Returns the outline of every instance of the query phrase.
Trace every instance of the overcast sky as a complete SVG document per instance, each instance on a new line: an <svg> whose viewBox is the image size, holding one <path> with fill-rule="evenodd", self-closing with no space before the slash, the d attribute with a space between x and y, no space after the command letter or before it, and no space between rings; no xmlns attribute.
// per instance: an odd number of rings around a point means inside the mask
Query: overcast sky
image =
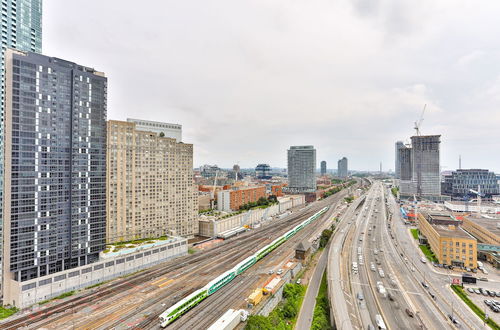
<svg viewBox="0 0 500 330"><path fill-rule="evenodd" d="M408 140L425 103L427 107L421 130L423 134L442 134L441 163L443 170L455 169L462 154L462 168L487 168L500 172L500 19L500 1L420 0L253 0L175 0L45 0L43 12L43 53L73 61L105 72L108 78L108 119L124 120L129 117L183 124L183 142L194 144L196 166L207 163L230 167L237 162L242 167L252 167L261 162L277 167L286 167L286 150L291 145L314 145L317 150L317 161L326 160L329 168L336 168L338 158L348 156L350 169L376 170L382 161L384 170L394 169L394 144L397 139Z"/></svg>

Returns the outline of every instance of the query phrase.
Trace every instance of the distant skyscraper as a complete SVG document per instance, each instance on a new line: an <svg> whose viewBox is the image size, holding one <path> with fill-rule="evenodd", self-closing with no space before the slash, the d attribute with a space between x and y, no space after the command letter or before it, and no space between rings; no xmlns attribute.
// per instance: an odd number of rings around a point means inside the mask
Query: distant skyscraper
<svg viewBox="0 0 500 330"><path fill-rule="evenodd" d="M338 171L337 175L342 178L346 178L348 175L348 159L345 157L344 157L338 161Z"/></svg>
<svg viewBox="0 0 500 330"><path fill-rule="evenodd" d="M434 135L430 136L415 136L411 137L411 148L400 148L401 171L400 194L403 197L411 197L415 194L417 197L434 200L440 199L441 191L440 160L440 135ZM411 167L411 176L408 178L407 168L409 164ZM410 157L407 156L409 152Z"/></svg>
<svg viewBox="0 0 500 330"><path fill-rule="evenodd" d="M397 179L401 179L401 161L400 157L399 150L405 147L404 143L401 141L397 141L395 145L395 178Z"/></svg>
<svg viewBox="0 0 500 330"><path fill-rule="evenodd" d="M106 132L107 80L104 74L93 69L60 59L8 49L5 54L6 71L5 126L5 176L3 208L4 230L3 254L4 258L3 280L4 284L4 304L13 304L15 292L9 290L9 285L18 286L16 283L94 262L105 247L106 203Z"/></svg>
<svg viewBox="0 0 500 330"><path fill-rule="evenodd" d="M4 124L4 95L5 87L3 82L5 81L5 53L6 48L11 48L23 51L28 51L40 53L42 49L42 0L2 0L1 5L2 16L1 35L2 48L1 55L1 65L0 72L1 76L0 91L0 248L2 245L1 241L3 236L2 231L2 191L4 174L3 173L3 164L4 158L3 149L4 135L3 137ZM0 259L0 274L2 264Z"/></svg>
<svg viewBox="0 0 500 330"><path fill-rule="evenodd" d="M312 192L316 191L316 151L313 146L291 146L288 152L288 190L296 192Z"/></svg>
<svg viewBox="0 0 500 330"><path fill-rule="evenodd" d="M327 169L327 165L326 161L321 161L321 174L322 176L326 175Z"/></svg>
<svg viewBox="0 0 500 330"><path fill-rule="evenodd" d="M162 136L165 137L176 139L177 142L182 142L182 126L178 124L174 124L161 122L152 121L128 118L126 122L132 122L136 124L136 130L141 131L146 131L153 132Z"/></svg>
<svg viewBox="0 0 500 330"><path fill-rule="evenodd" d="M255 170L256 172L256 178L259 179L270 179L272 178L271 173L270 175L271 170L270 166L267 164L258 164Z"/></svg>

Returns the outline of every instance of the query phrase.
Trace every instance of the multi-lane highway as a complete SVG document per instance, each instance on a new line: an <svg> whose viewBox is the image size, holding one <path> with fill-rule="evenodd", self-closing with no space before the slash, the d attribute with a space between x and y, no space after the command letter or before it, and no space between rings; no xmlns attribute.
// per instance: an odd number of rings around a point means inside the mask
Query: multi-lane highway
<svg viewBox="0 0 500 330"><path fill-rule="evenodd" d="M456 299L449 289L449 278L438 278L434 275L428 275L424 282L431 288L426 288L421 284L424 280L421 274L429 274L429 269L424 271L423 267L429 267L419 261L418 253L403 250L406 244L401 242L409 236L404 224L392 214L397 214L395 205L392 206L390 217L386 208L386 197L389 203L394 203L381 183L375 182L366 195L353 203L343 217L340 229L334 237L330 250L329 269L329 292L332 303L332 313L338 329L365 329L370 326L377 326L377 314L389 329L431 329L446 328L451 329L455 327L448 319L447 307L450 303L441 302L442 298ZM478 330L481 325L463 306L455 308L454 313L464 313L460 319L462 326ZM410 253L415 254L415 260L410 260ZM416 249L413 245L408 249ZM454 305L459 305L458 300Z"/></svg>

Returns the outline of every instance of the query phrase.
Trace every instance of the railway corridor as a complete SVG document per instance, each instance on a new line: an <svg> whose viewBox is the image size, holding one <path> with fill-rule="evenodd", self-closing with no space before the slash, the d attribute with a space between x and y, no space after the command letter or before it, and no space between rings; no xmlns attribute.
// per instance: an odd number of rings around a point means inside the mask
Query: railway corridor
<svg viewBox="0 0 500 330"><path fill-rule="evenodd" d="M170 306L225 271L231 268L242 259L254 253L261 247L271 242L274 238L292 228L325 206L335 204L343 200L347 192L344 190L326 199L319 201L280 220L276 220L268 225L229 240L219 245L196 254L182 257L125 278L118 279L60 302L51 303L36 314L22 316L0 324L3 329L17 329L23 327L35 329L41 328L52 329L123 329L133 327L146 329L159 327L158 316ZM251 290L257 278L278 262L282 262L291 256L291 252L300 239L309 237L316 232L308 228L277 249L248 271L196 307L198 311L183 319L196 319L197 312L203 314L205 320L213 322L232 306L240 306L246 296L241 295L246 289ZM174 322L172 329L182 327L182 318ZM197 323L188 323L195 328L203 328L199 319ZM215 306L205 302L216 300ZM327 214L329 218L333 212L332 208Z"/></svg>

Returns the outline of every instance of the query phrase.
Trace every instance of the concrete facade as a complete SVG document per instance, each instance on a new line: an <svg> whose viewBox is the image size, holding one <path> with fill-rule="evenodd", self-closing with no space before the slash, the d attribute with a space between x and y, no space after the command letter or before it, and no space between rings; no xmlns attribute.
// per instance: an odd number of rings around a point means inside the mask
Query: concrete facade
<svg viewBox="0 0 500 330"><path fill-rule="evenodd" d="M107 235L106 239L107 243L144 238L164 236L170 232L183 237L191 237L198 232L197 224L198 206L198 192L193 182L193 144L177 143L173 138L161 137L157 133L137 130L135 122L113 121L108 121L107 147Z"/></svg>
<svg viewBox="0 0 500 330"><path fill-rule="evenodd" d="M171 138L176 140L176 142L182 142L182 125L152 121L145 120L139 119L135 119L127 118L127 122L136 123L135 129L140 131L153 132L159 135L163 133L164 137Z"/></svg>
<svg viewBox="0 0 500 330"><path fill-rule="evenodd" d="M341 178L346 178L348 175L348 159L345 157L344 157L338 161L338 165L337 176Z"/></svg>
<svg viewBox="0 0 500 330"><path fill-rule="evenodd" d="M45 300L55 297L63 293L80 289L148 268L153 266L187 254L188 250L187 240L183 238L178 237L164 242L160 245L142 248L132 253L105 258L91 265L83 266L20 283L14 282L11 288L13 292L10 300L3 302L20 308L24 308L39 302Z"/></svg>
<svg viewBox="0 0 500 330"><path fill-rule="evenodd" d="M399 152L399 150L405 148L404 143L401 141L397 141L395 144L395 179L401 179L401 156Z"/></svg>
<svg viewBox="0 0 500 330"><path fill-rule="evenodd" d="M299 195L295 196L290 196L277 199L280 202L265 209L255 209L223 219L210 218L203 216L199 218L199 235L206 237L213 237L220 233L233 229L247 225L257 224L270 217L283 213L292 208L305 204L305 200L303 195Z"/></svg>
<svg viewBox="0 0 500 330"><path fill-rule="evenodd" d="M441 198L440 154L440 135L433 135L429 136L415 136L411 137L411 148L401 148L400 151L402 153L400 158L401 166L400 194L402 198L407 198L416 196L422 199L436 200ZM407 165L411 163L411 177L407 176ZM408 157L408 151L410 156Z"/></svg>
<svg viewBox="0 0 500 330"><path fill-rule="evenodd" d="M320 173L322 177L323 176L326 175L327 171L327 162L325 161L321 161L320 169Z"/></svg>
<svg viewBox="0 0 500 330"><path fill-rule="evenodd" d="M288 184L287 191L295 193L314 192L316 189L316 151L313 146L291 146L288 152Z"/></svg>

